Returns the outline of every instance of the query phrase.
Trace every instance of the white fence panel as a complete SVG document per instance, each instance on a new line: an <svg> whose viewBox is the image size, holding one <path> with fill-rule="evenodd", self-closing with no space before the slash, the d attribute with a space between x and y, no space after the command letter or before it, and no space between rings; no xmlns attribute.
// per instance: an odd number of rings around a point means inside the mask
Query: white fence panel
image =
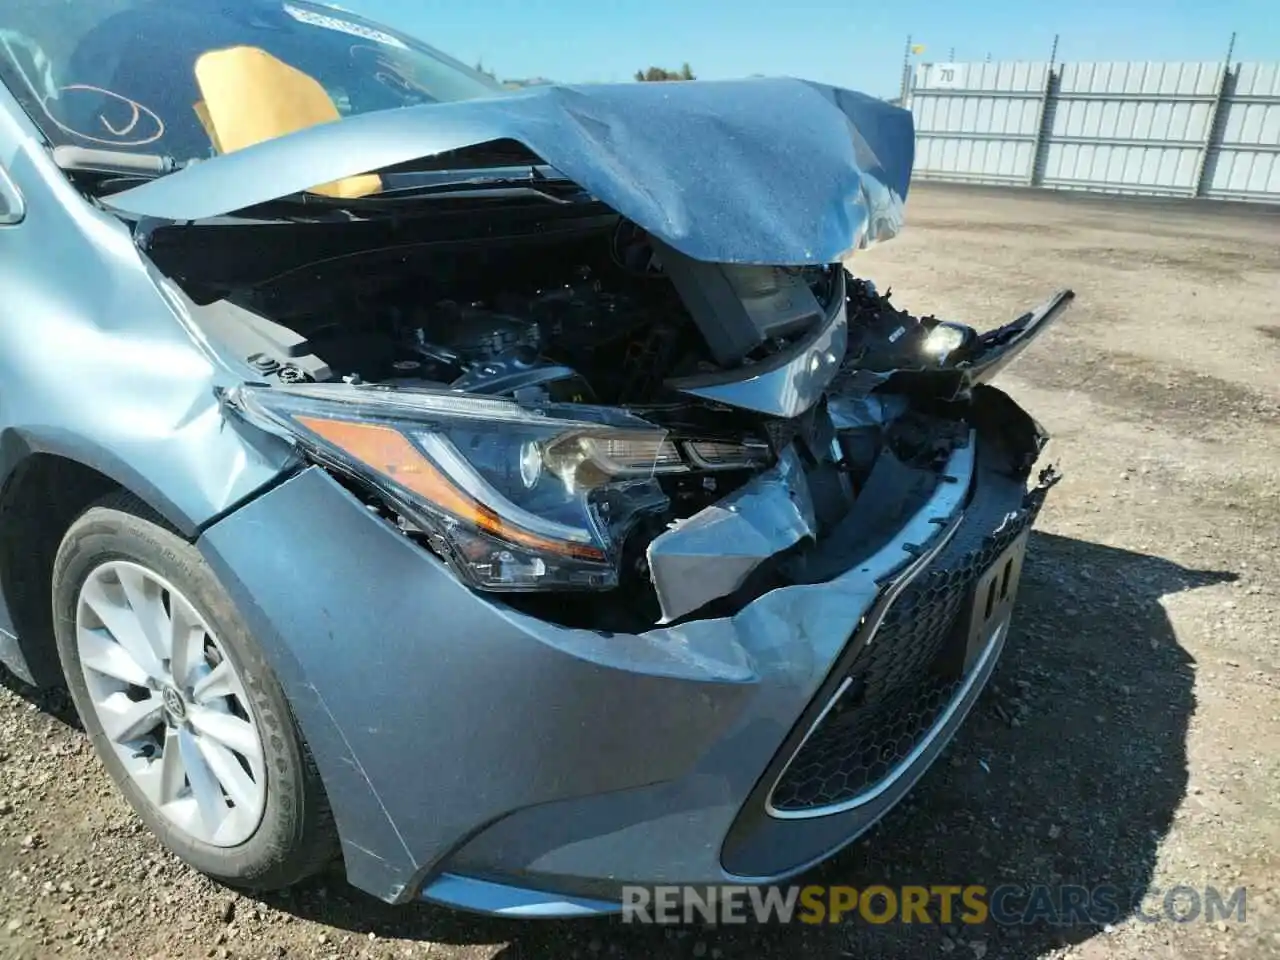
<svg viewBox="0 0 1280 960"><path fill-rule="evenodd" d="M1280 63L1246 63L1240 65L1232 90L1225 102L1221 136L1215 144L1208 165L1207 196L1228 199L1280 201Z"/></svg>
<svg viewBox="0 0 1280 960"><path fill-rule="evenodd" d="M924 64L917 68L910 104L916 122L917 152L915 175L922 179L1034 185L1063 189L1280 202L1280 63L1247 64L1130 62L1060 64L1009 62Z"/></svg>
<svg viewBox="0 0 1280 960"><path fill-rule="evenodd" d="M1200 160L1211 128L1223 69L1220 63L1134 63L1083 63L1062 65L1058 81L1051 127L1046 138L1043 186L1145 193L1193 194Z"/></svg>
<svg viewBox="0 0 1280 960"><path fill-rule="evenodd" d="M917 130L916 175L943 179L1025 183L1032 161L1049 64L1020 62L1016 63L928 64L921 66L911 103Z"/></svg>

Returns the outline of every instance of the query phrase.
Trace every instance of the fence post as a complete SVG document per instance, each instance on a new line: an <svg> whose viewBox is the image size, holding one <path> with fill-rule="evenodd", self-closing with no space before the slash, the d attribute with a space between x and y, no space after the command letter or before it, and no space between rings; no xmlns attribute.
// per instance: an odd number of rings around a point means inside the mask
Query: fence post
<svg viewBox="0 0 1280 960"><path fill-rule="evenodd" d="M1035 135L1029 168L1027 172L1026 183L1030 186L1038 186L1041 179L1041 170L1042 156L1048 137L1046 126L1052 119L1051 101L1055 93L1054 85L1056 56L1060 36L1055 34L1036 120Z"/></svg>
<svg viewBox="0 0 1280 960"><path fill-rule="evenodd" d="M1192 196L1201 197L1206 195L1211 177L1209 161L1215 147L1219 146L1224 132L1227 105L1234 88L1234 78L1230 63L1236 40L1236 33L1232 32L1210 115L1204 142L1198 156L1195 176L1192 189Z"/></svg>
<svg viewBox="0 0 1280 960"><path fill-rule="evenodd" d="M907 107L908 92L910 84L910 62L912 46L912 36L908 34L905 47L901 78L900 97L899 102L902 107Z"/></svg>

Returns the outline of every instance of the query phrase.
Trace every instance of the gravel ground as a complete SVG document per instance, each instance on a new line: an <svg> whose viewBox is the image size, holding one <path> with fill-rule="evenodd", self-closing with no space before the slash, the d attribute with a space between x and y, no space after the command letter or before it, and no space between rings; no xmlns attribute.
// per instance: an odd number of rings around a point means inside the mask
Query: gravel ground
<svg viewBox="0 0 1280 960"><path fill-rule="evenodd" d="M1176 886L1248 888L1245 922L1144 923L1131 913L1111 927L870 926L859 920L833 927L642 929L608 921L520 924L479 919L429 907L390 908L350 890L336 874L287 895L257 899L233 894L184 869L139 827L93 758L62 695L39 695L0 671L0 957L391 957L797 957L1280 957L1280 242L1280 214L1262 209L983 191L925 185L912 192L907 233L854 265L910 309L985 325L1010 318L1060 285L1077 289L1077 306L1012 368L1002 383L1054 433L1053 455L1065 470L1033 537L1012 638L992 686L945 757L875 831L812 878L830 883L1110 883L1149 894Z"/></svg>

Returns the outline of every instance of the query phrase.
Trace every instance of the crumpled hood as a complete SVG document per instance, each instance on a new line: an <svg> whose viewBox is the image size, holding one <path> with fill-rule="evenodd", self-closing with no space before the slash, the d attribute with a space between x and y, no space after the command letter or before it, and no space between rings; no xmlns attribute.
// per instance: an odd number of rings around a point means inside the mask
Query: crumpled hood
<svg viewBox="0 0 1280 960"><path fill-rule="evenodd" d="M204 162L104 199L105 204L123 213L184 222L219 216L332 181L455 150L501 140L515 140L627 218L690 257L704 261L796 265L829 263L899 232L913 161L914 137L911 113L863 94L791 78L538 87L510 95L362 114L302 131Z"/></svg>

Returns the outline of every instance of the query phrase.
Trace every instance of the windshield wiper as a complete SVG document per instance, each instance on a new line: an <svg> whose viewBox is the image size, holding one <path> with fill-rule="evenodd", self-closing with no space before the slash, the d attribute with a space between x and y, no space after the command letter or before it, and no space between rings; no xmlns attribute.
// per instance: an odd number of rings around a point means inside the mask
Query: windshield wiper
<svg viewBox="0 0 1280 960"><path fill-rule="evenodd" d="M361 199L372 201L426 198L523 197L544 199L561 205L573 202L561 194L584 194L583 190L571 181L524 178L468 178L422 184L409 184L387 188Z"/></svg>
<svg viewBox="0 0 1280 960"><path fill-rule="evenodd" d="M486 177L482 175L463 175L456 178L386 187L379 192L356 198L333 197L309 192L296 193L278 198L274 203L368 212L385 209L391 205L420 200L425 201L479 199L534 199L561 205L570 204L587 198L588 194L580 186L566 178L522 177Z"/></svg>
<svg viewBox="0 0 1280 960"><path fill-rule="evenodd" d="M102 149L87 148L71 145L62 145L53 148L53 159L59 168L68 172L84 172L154 178L173 172L181 166L174 158L164 155Z"/></svg>

